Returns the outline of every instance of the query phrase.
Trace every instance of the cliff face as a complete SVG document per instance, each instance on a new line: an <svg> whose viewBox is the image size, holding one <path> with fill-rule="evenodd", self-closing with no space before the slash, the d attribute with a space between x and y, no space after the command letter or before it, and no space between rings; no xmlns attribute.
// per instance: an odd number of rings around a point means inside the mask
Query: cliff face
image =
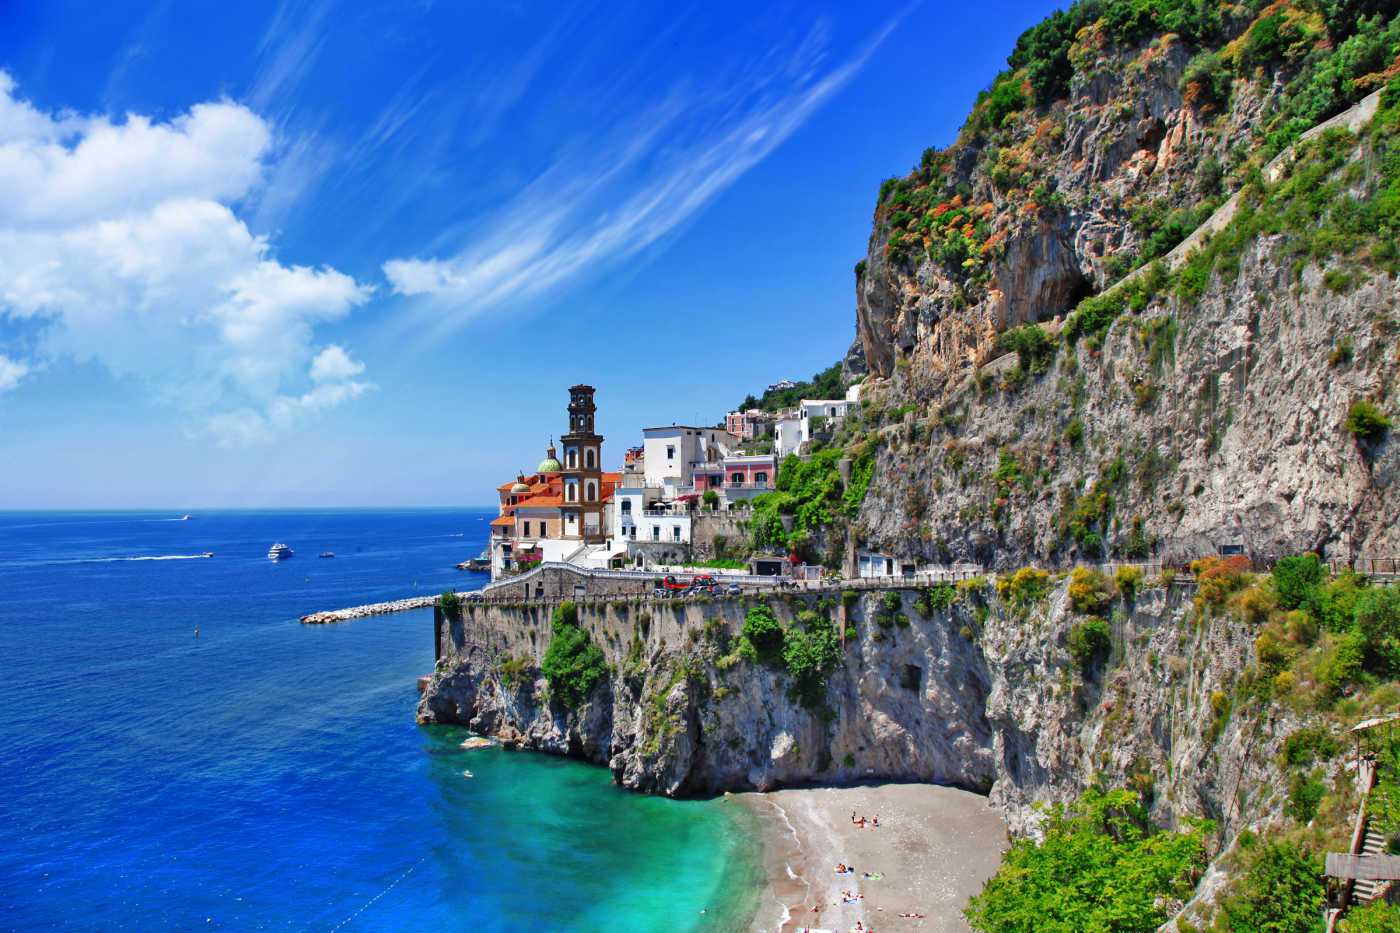
<svg viewBox="0 0 1400 933"><path fill-rule="evenodd" d="M1002 568L1109 556L1191 558L1235 543L1260 556L1315 550L1346 559L1393 555L1397 547L1396 443L1386 434L1360 441L1345 428L1350 406L1362 398L1393 412L1400 313L1393 264L1372 262L1364 237L1340 249L1308 227L1329 224L1329 207L1304 222L1251 223L1224 267L1194 269L1186 258L1143 270L1105 324L1098 295L1144 258L1162 255L1237 189L1254 212L1277 208L1266 194L1289 176L1262 177L1265 131L1287 105L1285 89L1300 67L1287 61L1260 64L1221 94L1191 70L1207 49L1168 34L1130 45L1110 41L1101 23L1080 33L1068 55L1073 67L1068 98L1043 107L995 108L996 91L978 107L955 146L927 154L917 171L882 188L868 255L857 268L858 336L870 372L864 394L867 441L879 449L876 471L855 532L865 543L888 552L944 563L967 559ZM1383 187L1387 143L1363 134L1337 143L1348 155L1317 183L1337 187L1348 211ZM1213 46L1238 55L1252 37L1249 19L1226 20ZM1016 346L1017 326L1037 322L1045 343Z"/></svg>
<svg viewBox="0 0 1400 933"><path fill-rule="evenodd" d="M419 721L457 723L531 747L607 765L620 785L639 790L679 795L876 778L948 782L989 792L1017 832L1037 824L1031 803L1073 799L1095 775L1111 783L1170 789L1155 796L1155 816L1166 825L1192 814L1216 819L1227 834L1278 809L1274 761L1280 737L1297 726L1286 716L1218 725L1211 699L1252 659L1251 635L1224 620L1189 621L1190 603L1184 587L1146 589L1134 604L1124 604L1113 629L1114 656L1083 674L1064 647L1075 619L1062 584L1034 605L1012 605L980 587L924 618L914 606L915 591L904 591L900 612L891 611L882 593L869 593L849 609L848 640L818 709L794 701L786 673L729 651L746 609L738 602L584 604L579 620L614 671L576 711L551 702L541 666L550 631L544 608L475 607L442 628L442 659L419 704ZM842 607L794 598L772 606L787 627L807 609L841 616Z"/></svg>

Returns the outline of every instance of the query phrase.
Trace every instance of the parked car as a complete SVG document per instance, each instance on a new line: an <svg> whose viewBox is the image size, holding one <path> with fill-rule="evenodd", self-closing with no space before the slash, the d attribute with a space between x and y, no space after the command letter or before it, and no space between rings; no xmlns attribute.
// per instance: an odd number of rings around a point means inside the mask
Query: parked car
<svg viewBox="0 0 1400 933"><path fill-rule="evenodd" d="M742 587L736 583L729 583L726 588L727 595L740 595L742 592Z"/></svg>

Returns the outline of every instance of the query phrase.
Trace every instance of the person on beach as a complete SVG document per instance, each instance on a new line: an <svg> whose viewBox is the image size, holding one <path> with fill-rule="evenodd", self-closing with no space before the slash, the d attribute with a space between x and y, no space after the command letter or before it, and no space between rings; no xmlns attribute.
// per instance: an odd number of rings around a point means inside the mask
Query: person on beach
<svg viewBox="0 0 1400 933"><path fill-rule="evenodd" d="M866 820L862 815L858 820L854 821L857 826L861 828L864 828Z"/></svg>
<svg viewBox="0 0 1400 933"><path fill-rule="evenodd" d="M851 821L853 824L857 822L857 815L855 810L853 810L851 816Z"/></svg>
<svg viewBox="0 0 1400 933"><path fill-rule="evenodd" d="M871 821L871 825L877 827L879 826L879 821L878 814L876 814Z"/></svg>

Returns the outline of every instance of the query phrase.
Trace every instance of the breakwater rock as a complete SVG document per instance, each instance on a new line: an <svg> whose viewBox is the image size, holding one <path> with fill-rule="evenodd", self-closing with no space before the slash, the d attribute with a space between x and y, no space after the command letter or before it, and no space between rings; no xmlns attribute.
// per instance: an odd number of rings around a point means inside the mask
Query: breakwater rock
<svg viewBox="0 0 1400 933"><path fill-rule="evenodd" d="M303 624L331 624L366 617L426 608L434 606L437 596L421 596L336 610L315 612L299 618Z"/></svg>

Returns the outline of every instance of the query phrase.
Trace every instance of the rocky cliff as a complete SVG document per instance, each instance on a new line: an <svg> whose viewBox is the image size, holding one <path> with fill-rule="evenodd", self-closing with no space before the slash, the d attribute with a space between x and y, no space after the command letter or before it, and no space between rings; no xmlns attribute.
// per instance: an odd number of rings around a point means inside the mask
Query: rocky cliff
<svg viewBox="0 0 1400 933"><path fill-rule="evenodd" d="M1267 174L1263 168L1312 118L1330 115L1388 80L1397 70L1395 22L1358 65L1335 29L1303 5L1275 3L1264 9L1222 6L1215 19L1167 31L1158 24L1092 19L1065 41L1063 97L1039 91L1034 62L999 77L951 148L928 151L916 171L882 186L867 258L857 265L858 353L869 366L859 444L879 450L876 471L854 532L872 548L937 562L971 559L998 568L1108 556L1190 558L1231 543L1261 556L1314 549L1343 559L1388 556L1397 552L1396 444L1387 433L1349 431L1348 420L1358 399L1394 413L1399 327L1394 250L1394 101L1356 135L1340 131L1302 145L1299 160ZM1234 192L1244 212L1188 255L1162 258ZM1343 69L1350 64L1328 106L1307 104L1324 68Z"/></svg>
<svg viewBox="0 0 1400 933"><path fill-rule="evenodd" d="M947 782L988 792L1016 832L1036 825L1033 802L1071 800L1093 779L1156 789L1155 816L1167 826L1191 814L1216 819L1226 835L1278 809L1281 799L1273 761L1279 742L1298 722L1286 713L1222 721L1218 697L1252 659L1252 635L1222 617L1195 622L1189 586L1154 586L1116 607L1111 654L1082 667L1066 647L1077 622L1064 581L1033 596L1003 598L977 580L949 606L934 608L915 591L870 592L843 605L837 593L775 600L771 608L790 631L812 612L846 622L846 642L818 703L805 705L794 696L788 674L737 649L746 607L741 600L584 603L578 621L601 650L611 673L573 710L553 697L541 669L549 637L549 606L472 606L440 625L442 657L418 707L420 722L456 723L533 748L607 765L620 785L676 796L877 778Z"/></svg>

